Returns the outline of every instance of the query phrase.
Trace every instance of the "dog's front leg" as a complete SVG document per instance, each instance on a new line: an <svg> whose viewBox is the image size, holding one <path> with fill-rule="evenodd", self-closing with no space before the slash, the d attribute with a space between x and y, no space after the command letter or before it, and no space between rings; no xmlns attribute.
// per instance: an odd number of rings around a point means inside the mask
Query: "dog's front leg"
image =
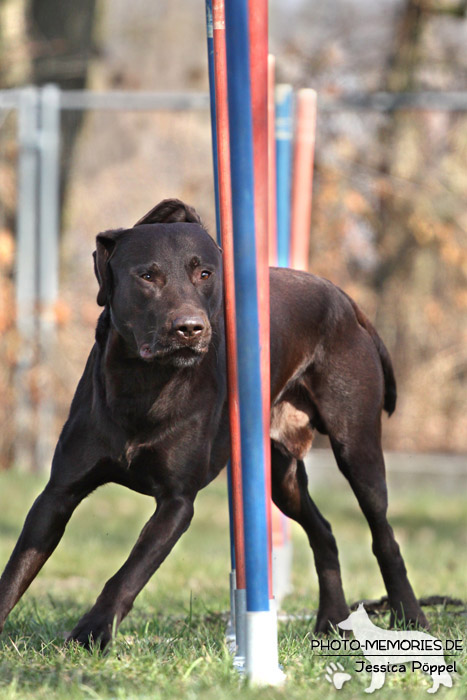
<svg viewBox="0 0 467 700"><path fill-rule="evenodd" d="M167 556L177 541L190 524L193 514L193 506L194 496L179 494L178 495L166 496L159 502L155 513L144 527L128 559L118 572L108 581L92 609L84 615L70 634L68 641L76 640L85 647L89 647L92 642L98 643L103 649L111 639L113 626L117 627L130 610L137 595Z"/></svg>
<svg viewBox="0 0 467 700"><path fill-rule="evenodd" d="M57 487L49 482L45 489L36 500L29 512L19 539L2 576L0 580L0 632L8 615L56 547L61 539L67 523L75 508L83 497L83 493Z"/></svg>

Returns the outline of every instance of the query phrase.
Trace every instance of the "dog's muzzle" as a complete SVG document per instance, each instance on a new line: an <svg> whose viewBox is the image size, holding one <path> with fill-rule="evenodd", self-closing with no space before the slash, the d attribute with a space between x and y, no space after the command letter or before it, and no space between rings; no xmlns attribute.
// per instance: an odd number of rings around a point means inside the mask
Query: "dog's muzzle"
<svg viewBox="0 0 467 700"><path fill-rule="evenodd" d="M194 345L200 341L206 333L209 325L204 317L202 315L194 315L182 316L178 316L173 320L171 330L171 335L176 337L177 341L187 346Z"/></svg>
<svg viewBox="0 0 467 700"><path fill-rule="evenodd" d="M172 321L167 335L163 338L155 339L152 343L146 342L139 344L138 350L140 358L147 361L158 360L166 364L172 364L176 366L183 366L194 364L202 358L208 350L212 335L212 328L207 318L200 314L176 316Z"/></svg>

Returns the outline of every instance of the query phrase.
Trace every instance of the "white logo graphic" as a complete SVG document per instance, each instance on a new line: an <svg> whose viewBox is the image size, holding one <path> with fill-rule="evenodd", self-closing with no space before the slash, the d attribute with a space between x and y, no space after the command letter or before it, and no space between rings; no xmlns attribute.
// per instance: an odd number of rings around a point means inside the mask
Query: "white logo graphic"
<svg viewBox="0 0 467 700"><path fill-rule="evenodd" d="M346 681L351 679L350 675L344 671L344 667L338 662L337 665L332 661L326 668L326 673L325 677L328 682L333 684L336 689L340 690Z"/></svg>
<svg viewBox="0 0 467 700"><path fill-rule="evenodd" d="M416 631L407 631L385 630L372 623L362 603L356 611L350 614L348 618L338 623L338 627L344 630L352 631L360 646L361 650L369 664L359 660L357 671L371 671L371 684L364 692L371 693L383 686L386 672L404 672L408 669L413 671L420 670L431 675L434 684L428 689L428 693L435 693L441 684L452 688L452 680L448 671L455 671L455 664L448 665L444 658L442 642L434 637L424 632Z"/></svg>

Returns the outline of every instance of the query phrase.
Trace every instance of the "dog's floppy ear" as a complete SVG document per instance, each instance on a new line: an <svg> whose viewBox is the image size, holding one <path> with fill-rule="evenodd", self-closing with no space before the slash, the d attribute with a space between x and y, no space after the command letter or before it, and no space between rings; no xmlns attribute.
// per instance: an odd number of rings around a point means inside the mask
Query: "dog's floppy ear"
<svg viewBox="0 0 467 700"><path fill-rule="evenodd" d="M201 219L194 208L177 199L165 199L157 205L136 222L135 226L154 223L197 223L202 225Z"/></svg>
<svg viewBox="0 0 467 700"><path fill-rule="evenodd" d="M117 240L124 230L111 230L99 234L96 238L96 251L93 252L94 264L94 269L99 285L99 289L97 297L97 304L104 307L109 297L110 287L110 271L108 265L109 260L114 250Z"/></svg>

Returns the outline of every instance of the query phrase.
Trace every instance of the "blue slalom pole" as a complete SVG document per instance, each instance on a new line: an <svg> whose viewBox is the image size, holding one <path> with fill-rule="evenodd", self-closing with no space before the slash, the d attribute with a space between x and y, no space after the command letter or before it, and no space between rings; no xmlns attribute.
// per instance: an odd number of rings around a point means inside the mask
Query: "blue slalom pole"
<svg viewBox="0 0 467 700"><path fill-rule="evenodd" d="M220 245L221 235L219 187L217 148L217 127L216 114L215 91L214 45L213 30L213 23L212 0L206 0L206 17L207 39L208 66L210 101L211 131L214 185L216 217L216 236L218 244Z"/></svg>
<svg viewBox="0 0 467 700"><path fill-rule="evenodd" d="M291 85L281 84L276 87L276 161L277 183L277 248L278 266L286 267L290 266L290 209L292 158L293 118L293 91Z"/></svg>
<svg viewBox="0 0 467 700"><path fill-rule="evenodd" d="M239 384L244 515L245 527L245 551L248 611L269 611L268 568L265 487L265 458L263 440L259 332L255 233L254 216L254 179L248 23L248 0L227 0L225 4L226 22L228 88L234 242Z"/></svg>

